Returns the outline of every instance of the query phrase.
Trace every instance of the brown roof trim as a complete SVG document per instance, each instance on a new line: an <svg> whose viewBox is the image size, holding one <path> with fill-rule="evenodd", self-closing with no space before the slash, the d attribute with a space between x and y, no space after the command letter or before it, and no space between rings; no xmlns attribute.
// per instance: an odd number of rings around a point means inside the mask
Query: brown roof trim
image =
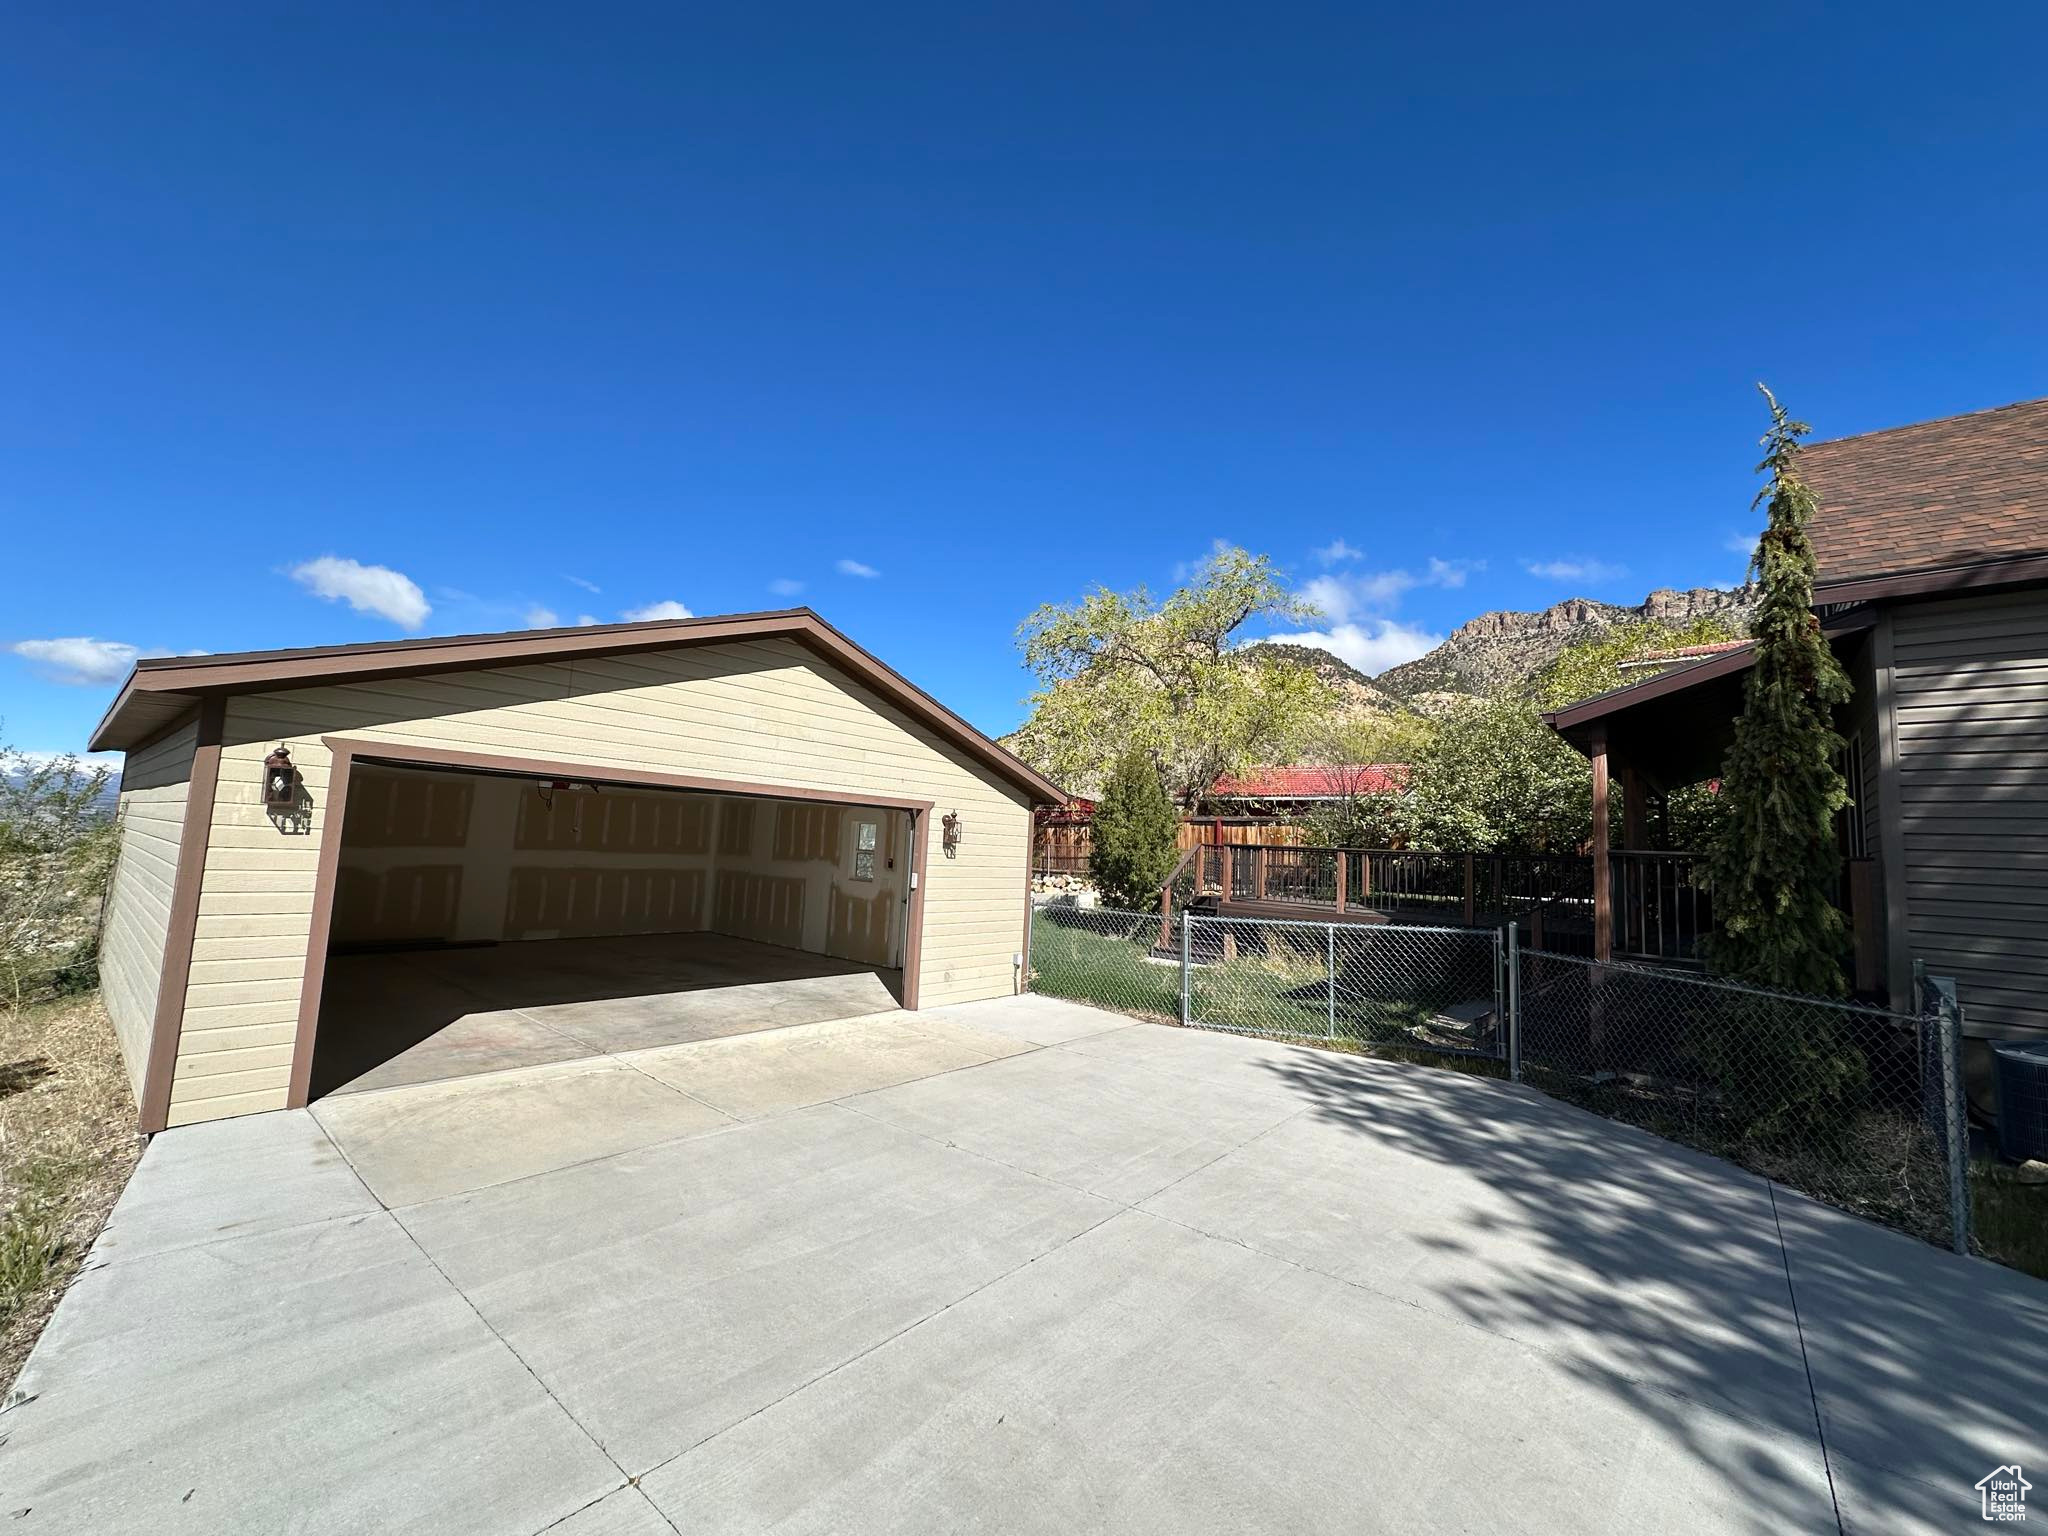
<svg viewBox="0 0 2048 1536"><path fill-rule="evenodd" d="M1816 604L1835 604L1927 595L2048 580L2048 554L2034 554L1968 564L1847 579L1833 583L1817 582L1814 589Z"/></svg>
<svg viewBox="0 0 2048 1536"><path fill-rule="evenodd" d="M1560 733L1658 698L1664 697L1749 668L1754 660L1754 646L1747 646L1676 668L1639 683L1630 684L1541 715L1544 722ZM1876 615L1868 610L1858 610L1823 622L1823 633L1829 640L1873 627Z"/></svg>
<svg viewBox="0 0 2048 1536"><path fill-rule="evenodd" d="M154 658L138 662L93 734L90 750L131 749L156 728L162 705L224 695L413 676L438 672L664 650L687 646L783 638L805 646L1026 793L1034 803L1062 805L1067 797L1058 787L806 608L748 614L190 657Z"/></svg>

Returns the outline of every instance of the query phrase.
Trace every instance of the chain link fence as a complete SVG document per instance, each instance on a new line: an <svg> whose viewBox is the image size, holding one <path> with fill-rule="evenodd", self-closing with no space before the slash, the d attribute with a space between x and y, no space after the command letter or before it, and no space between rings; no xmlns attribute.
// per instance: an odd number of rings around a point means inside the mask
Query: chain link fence
<svg viewBox="0 0 2048 1536"><path fill-rule="evenodd" d="M1182 966L1177 934L1161 945L1163 922L1158 912L1148 914L1089 907L1056 900L1035 908L1030 956L1032 991L1151 1018L1175 1021L1181 1020Z"/></svg>
<svg viewBox="0 0 2048 1536"><path fill-rule="evenodd" d="M1726 1158L1811 1195L1964 1253L1969 1246L1968 1130L1961 1065L1961 1015L1951 982L1932 978L1921 987L1919 1012L1895 1013L1850 1002L1771 991L1685 971L1522 949L1518 929L1283 921L1191 914L1175 917L1049 904L1033 920L1033 990L1195 1027L1464 1066L1517 1079L1589 1110Z"/></svg>
<svg viewBox="0 0 2048 1536"><path fill-rule="evenodd" d="M1519 954L1518 1046L1522 1078L1557 1097L1729 1159L1819 1198L1961 1251L1967 1226L1966 1133L1961 1115L1960 1014L1894 1013L1845 1001L1772 991L1685 971L1529 951Z"/></svg>
<svg viewBox="0 0 2048 1536"><path fill-rule="evenodd" d="M1324 924L1191 915L1179 928L1188 963L1185 1023L1229 1032L1400 1052L1416 1051L1505 1060L1506 1044L1503 945L1498 931L1409 925Z"/></svg>

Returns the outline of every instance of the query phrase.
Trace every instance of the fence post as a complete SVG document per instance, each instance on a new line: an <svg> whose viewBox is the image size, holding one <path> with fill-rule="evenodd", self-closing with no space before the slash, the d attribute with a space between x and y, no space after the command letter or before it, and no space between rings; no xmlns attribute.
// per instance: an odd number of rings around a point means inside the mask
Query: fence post
<svg viewBox="0 0 2048 1536"><path fill-rule="evenodd" d="M1335 852L1334 896L1336 909L1340 914L1345 911L1347 895L1348 850L1339 847Z"/></svg>
<svg viewBox="0 0 2048 1536"><path fill-rule="evenodd" d="M1326 926L1326 935L1328 950L1327 988L1328 994L1328 1020L1327 1031L1329 1040L1334 1044L1336 1037L1336 1007L1337 975L1335 946L1336 924Z"/></svg>
<svg viewBox="0 0 2048 1536"><path fill-rule="evenodd" d="M1952 977L1934 977L1929 980L1938 993L1938 1042L1951 1213L1952 1249L1959 1254L1968 1255L1970 1222L1968 1180L1968 1132L1960 1056L1963 1013Z"/></svg>
<svg viewBox="0 0 2048 1536"><path fill-rule="evenodd" d="M1464 924L1468 927L1473 926L1475 919L1475 856L1469 852L1464 855L1464 893L1463 900Z"/></svg>
<svg viewBox="0 0 2048 1536"><path fill-rule="evenodd" d="M1519 939L1518 923L1510 921L1506 930L1506 1043L1511 1082L1521 1081L1521 1039Z"/></svg>
<svg viewBox="0 0 2048 1536"><path fill-rule="evenodd" d="M1184 908L1181 915L1181 974L1180 1019L1183 1027L1189 1026L1191 1015L1190 995L1191 977L1191 931L1195 916L1192 911Z"/></svg>

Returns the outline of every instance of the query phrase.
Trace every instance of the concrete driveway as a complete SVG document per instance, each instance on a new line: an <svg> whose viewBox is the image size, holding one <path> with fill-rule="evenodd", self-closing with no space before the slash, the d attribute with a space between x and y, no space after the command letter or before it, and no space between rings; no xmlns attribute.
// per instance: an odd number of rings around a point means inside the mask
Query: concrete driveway
<svg viewBox="0 0 2048 1536"><path fill-rule="evenodd" d="M322 1102L316 1109L178 1130L157 1139L0 1418L0 1503L11 1531L395 1532L1124 1531L1954 1531L1977 1523L1976 1480L2002 1463L2040 1463L2039 1369L2048 1352L2048 1287L1918 1245L1671 1145L1497 1082L1147 1024L1045 999L1023 999L797 1028Z"/></svg>

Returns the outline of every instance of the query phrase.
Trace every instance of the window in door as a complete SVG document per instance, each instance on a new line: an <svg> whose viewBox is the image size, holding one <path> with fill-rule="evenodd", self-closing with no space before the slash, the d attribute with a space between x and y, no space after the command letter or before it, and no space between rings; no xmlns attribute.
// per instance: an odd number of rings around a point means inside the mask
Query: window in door
<svg viewBox="0 0 2048 1536"><path fill-rule="evenodd" d="M872 882L876 877L875 870L878 839L878 826L877 822L861 820L855 823L855 843L853 879Z"/></svg>

